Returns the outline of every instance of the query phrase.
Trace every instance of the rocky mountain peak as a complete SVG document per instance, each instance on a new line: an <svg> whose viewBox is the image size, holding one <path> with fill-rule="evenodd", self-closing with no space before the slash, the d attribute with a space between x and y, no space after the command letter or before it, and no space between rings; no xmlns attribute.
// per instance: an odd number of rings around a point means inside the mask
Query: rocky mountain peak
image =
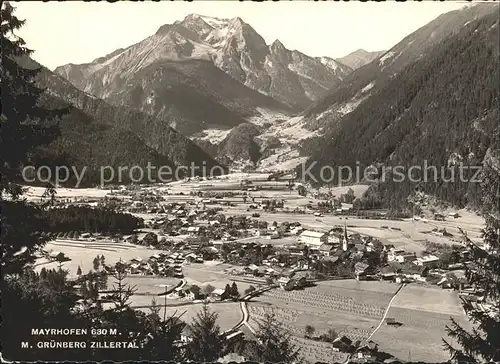
<svg viewBox="0 0 500 364"><path fill-rule="evenodd" d="M284 51L286 50L286 47L282 44L280 40L277 39L271 44L270 49L275 52Z"/></svg>
<svg viewBox="0 0 500 364"><path fill-rule="evenodd" d="M170 24L165 24L160 27L155 34L158 35L164 35L168 33L172 28L172 25Z"/></svg>
<svg viewBox="0 0 500 364"><path fill-rule="evenodd" d="M269 46L261 35L241 18L220 18L192 13L173 23L162 25L153 36L131 46L124 50L119 50L100 59L95 64L79 65L67 65L58 68L56 72L71 80L74 85L99 97L107 97L115 93L127 79L148 66L168 61L207 60L236 80L251 88L274 98L280 102L298 109L304 108L337 84L351 70L346 67L338 73L329 62L324 62L296 51L289 51L278 39Z"/></svg>

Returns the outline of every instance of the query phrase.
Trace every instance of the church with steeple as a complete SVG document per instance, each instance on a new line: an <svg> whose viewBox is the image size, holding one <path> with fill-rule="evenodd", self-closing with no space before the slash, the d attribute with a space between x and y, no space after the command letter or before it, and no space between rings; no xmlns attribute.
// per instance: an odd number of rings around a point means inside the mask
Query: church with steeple
<svg viewBox="0 0 500 364"><path fill-rule="evenodd" d="M342 249L344 252L348 250L348 236L346 222L345 222L344 226L344 230L342 240Z"/></svg>

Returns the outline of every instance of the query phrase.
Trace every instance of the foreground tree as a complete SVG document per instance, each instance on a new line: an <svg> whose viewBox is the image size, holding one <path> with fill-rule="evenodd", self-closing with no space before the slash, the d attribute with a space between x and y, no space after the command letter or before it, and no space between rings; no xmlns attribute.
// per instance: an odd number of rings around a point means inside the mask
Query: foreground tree
<svg viewBox="0 0 500 364"><path fill-rule="evenodd" d="M79 328L84 327L84 323L72 314L72 309L79 297L75 293L71 283L67 281L67 272L63 270L49 270L43 269L39 274L27 269L16 275L10 275L3 277L2 288L2 344L2 354L4 358L19 361L34 361L38 360L51 361L56 359L67 360L77 360L79 356L78 350L68 350L59 353L57 359L52 350L27 350L21 348L20 343L27 340L35 348L35 343L33 342L32 329L37 328ZM60 335L45 336L46 341L54 340L58 341L65 340Z"/></svg>
<svg viewBox="0 0 500 364"><path fill-rule="evenodd" d="M199 362L213 362L220 358L224 353L224 337L220 330L220 328L216 322L218 317L217 313L210 311L208 304L204 304L201 310L189 325L188 327L189 335L192 339L188 344L186 348L186 359Z"/></svg>
<svg viewBox="0 0 500 364"><path fill-rule="evenodd" d="M231 286L230 294L231 298L236 299L240 296L236 282L233 282Z"/></svg>
<svg viewBox="0 0 500 364"><path fill-rule="evenodd" d="M500 149L495 151L489 150L485 158L483 169L482 187L483 197L483 214L487 223L482 235L483 241L483 246L479 246L464 236L470 250L469 260L473 263L467 265L466 276L469 282L478 290L483 293L485 302L490 307L485 310L464 299L464 308L473 327L471 331L459 325L453 318L447 329L448 336L459 345L455 345L449 340L443 339L445 348L451 353L453 359L457 361L478 362L500 362L500 213Z"/></svg>
<svg viewBox="0 0 500 364"><path fill-rule="evenodd" d="M183 314L179 315L176 312L171 316L162 319L161 316L162 307L156 303L155 299L153 298L151 309L151 313L146 318L146 330L148 334L143 346L143 350L148 353L146 359L150 361L180 361L181 357L181 352L180 347L176 343L179 339L186 324L180 320Z"/></svg>
<svg viewBox="0 0 500 364"><path fill-rule="evenodd" d="M315 332L315 328L311 325L306 325L305 328L305 337L308 338L306 337L311 337L314 333Z"/></svg>
<svg viewBox="0 0 500 364"><path fill-rule="evenodd" d="M245 357L248 357L250 361L263 362L268 362L277 363L281 362L288 363L295 363L299 361L299 350L291 341L291 334L282 325L273 314L266 313L259 325L257 333L257 342L251 342L246 348Z"/></svg>
<svg viewBox="0 0 500 364"><path fill-rule="evenodd" d="M25 57L29 57L33 51L27 48L23 39L14 34L26 23L14 16L15 10L9 2L1 1L1 27L2 61L0 67L0 78L2 82L2 107L0 137L0 153L2 160L0 167L0 194L7 193L15 197L20 195L22 191L16 182L21 180L21 169L29 160L30 156L39 146L48 144L59 135L58 121L59 117L67 113L69 109L48 110L39 105L43 90L37 86L35 78L42 68L28 69L19 65L19 60Z"/></svg>
<svg viewBox="0 0 500 364"><path fill-rule="evenodd" d="M36 86L35 77L40 70L23 68L18 64L18 60L23 57L27 57L33 52L25 47L25 42L14 33L26 23L15 16L15 10L8 2L0 1L1 22L0 41L2 45L2 61L0 65L0 77L2 84L0 127L0 206L2 211L1 218L2 227L1 236L3 253L1 258L2 276L11 273L18 273L25 265L34 261L33 253L46 241L36 232L45 231L45 224L37 218L39 208L29 206L21 201L16 201L23 192L18 182L22 180L21 168L29 162L31 156L37 147L47 144L56 138L58 134L57 119L69 110L45 110L39 103L43 90ZM8 201L3 199L7 197Z"/></svg>
<svg viewBox="0 0 500 364"><path fill-rule="evenodd" d="M37 87L35 78L41 69L26 69L20 65L32 53L15 33L24 23L15 16L15 10L8 2L0 1L2 59L0 70L0 77L2 84L0 131L0 191L2 256L1 263L3 321L1 326L2 342L2 357L17 361L75 361L83 359L99 361L104 360L124 360L147 359L152 349L148 344L156 337L168 338L162 341L164 353L174 353L172 336L176 337L176 331L168 331L169 324L165 322L164 329L152 330L151 320L143 313L130 308L127 301L130 296L128 288L119 283L114 298L116 306L104 311L99 301L98 291L104 281L93 279L93 272L87 277L79 276L81 282L70 282L64 269L49 271L43 270L37 275L29 265L35 261L37 251L45 244L48 234L44 238L40 232L52 231L46 221L54 222L54 226L71 215L57 210L44 210L19 199L23 191L19 185L22 181L21 168L31 163L39 146L47 145L59 136L58 119L69 109L49 110L43 108L43 90ZM117 328L123 337L115 339L138 343L138 350L112 350L76 349L56 350L38 349L31 332L35 328L79 328ZM67 336L51 335L44 338L51 343L67 341ZM85 215L80 213L76 230L90 230L82 228ZM29 351L20 347L25 340L33 346ZM108 224L99 215L93 221ZM133 225L124 220L123 225L133 229ZM46 216L54 214L61 218L51 219ZM76 289L77 283L81 283L80 288L83 294ZM50 197L56 196L49 191L45 196ZM167 354L164 359L169 360L173 355ZM67 233L75 228L68 225ZM113 226L112 214L111 219L108 225Z"/></svg>

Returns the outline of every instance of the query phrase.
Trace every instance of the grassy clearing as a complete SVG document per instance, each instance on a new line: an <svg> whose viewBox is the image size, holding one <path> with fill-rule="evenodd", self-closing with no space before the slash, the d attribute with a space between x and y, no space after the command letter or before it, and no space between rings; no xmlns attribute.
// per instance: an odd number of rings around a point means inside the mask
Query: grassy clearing
<svg viewBox="0 0 500 364"><path fill-rule="evenodd" d="M103 189L93 188L84 188L80 189L74 188L56 188L57 198L67 199L78 198L101 198L105 196L111 192ZM44 193L46 189L43 187L29 187L25 195L28 200L39 200Z"/></svg>
<svg viewBox="0 0 500 364"><path fill-rule="evenodd" d="M98 255L104 255L106 264L114 264L120 260L129 262L132 258L139 257L146 259L155 254L161 252L161 250L150 249L143 247L130 244L122 244L110 242L96 242L74 241L65 240L63 241L58 240L47 243L44 249L49 252L54 251L62 252L72 260L63 263L62 267L70 272L70 276L75 276L79 265L84 273L90 271L93 267L93 259ZM40 258L36 263L35 269L39 270L44 267L48 269L58 268L58 264L54 262L47 263L47 259Z"/></svg>
<svg viewBox="0 0 500 364"><path fill-rule="evenodd" d="M380 344L381 349L391 353L402 360L430 362L441 362L449 360L449 353L443 350L442 338L446 336L445 328L451 316L466 327L470 327L467 319L459 303L457 292L442 290L438 288L409 285L403 288L395 298L388 313L387 317L393 318L403 325L398 327L386 325L382 326L371 339Z"/></svg>
<svg viewBox="0 0 500 364"><path fill-rule="evenodd" d="M391 307L387 317L393 317L398 322L402 323L402 326L397 327L388 325L383 325L375 334L372 338L375 342L379 343L381 349L394 355L401 360L429 362L443 362L450 359L449 353L443 350L442 339L446 337L445 326L449 323L450 315L426 311ZM459 321L466 324L464 316L456 316L452 316Z"/></svg>
<svg viewBox="0 0 500 364"><path fill-rule="evenodd" d="M368 294L368 292L373 292L380 295L385 295L387 294L391 296L397 291L399 285L393 283L376 281L359 281L352 279L343 279L339 280L332 280L317 282L315 287L310 289L315 289L320 291L324 290L328 290L330 292L334 292L339 289L343 289L348 290L352 292L360 292L364 295Z"/></svg>
<svg viewBox="0 0 500 364"><path fill-rule="evenodd" d="M165 292L165 284L169 290L179 284L181 280L177 278L165 277L145 276L133 275L129 275L124 279L124 283L131 287L135 287L135 295L149 295L153 296ZM108 289L112 289L112 287L116 285L116 280L112 277L108 277Z"/></svg>
<svg viewBox="0 0 500 364"><path fill-rule="evenodd" d="M186 264L183 268L184 275L188 284L194 284L201 287L209 284L216 288L224 289L227 284L232 284L234 280L237 284L239 292L243 295L244 291L251 285L257 286L249 282L244 282L242 277L235 277L225 274L223 271L228 268L232 268L234 266L227 264L221 264L223 263L215 265L209 264Z"/></svg>
<svg viewBox="0 0 500 364"><path fill-rule="evenodd" d="M394 300L391 306L406 309L410 309L448 315L454 315L458 316L463 315L463 310L457 292L449 290L444 290L437 287L427 287L412 285L408 285L402 289Z"/></svg>

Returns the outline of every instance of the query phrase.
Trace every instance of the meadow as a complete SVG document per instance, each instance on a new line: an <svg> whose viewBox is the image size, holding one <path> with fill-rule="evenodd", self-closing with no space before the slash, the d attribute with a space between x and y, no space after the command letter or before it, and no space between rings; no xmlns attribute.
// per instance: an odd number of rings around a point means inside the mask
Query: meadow
<svg viewBox="0 0 500 364"><path fill-rule="evenodd" d="M466 327L470 327L463 310L460 305L457 293L453 291L442 290L435 287L425 287L413 285L407 285L400 291L392 303L387 316L402 324L401 326L382 325L372 338L375 342L379 343L380 349L389 352L401 360L431 362L443 362L450 359L449 353L443 349L442 337L447 339L445 328L450 322L451 316Z"/></svg>

